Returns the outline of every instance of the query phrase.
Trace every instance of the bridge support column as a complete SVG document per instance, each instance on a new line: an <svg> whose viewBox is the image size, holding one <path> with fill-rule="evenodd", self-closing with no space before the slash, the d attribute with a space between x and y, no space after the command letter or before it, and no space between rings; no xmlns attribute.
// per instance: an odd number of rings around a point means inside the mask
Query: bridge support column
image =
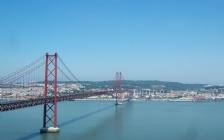
<svg viewBox="0 0 224 140"><path fill-rule="evenodd" d="M44 95L45 101L43 115L43 128L41 129L40 130L41 133L54 132L59 132L60 130L57 126L57 59L58 57L56 52L54 55L49 55L47 52L46 57L46 63L45 72L44 91ZM53 102L52 99L46 97L50 97L48 96L54 97ZM50 125L51 124L50 128L48 125ZM53 123L53 128L52 126Z"/></svg>
<svg viewBox="0 0 224 140"><path fill-rule="evenodd" d="M117 71L116 76L116 85L115 89L116 95L116 101L115 105L122 105L122 95L123 97L122 90L122 73L120 72L119 74Z"/></svg>

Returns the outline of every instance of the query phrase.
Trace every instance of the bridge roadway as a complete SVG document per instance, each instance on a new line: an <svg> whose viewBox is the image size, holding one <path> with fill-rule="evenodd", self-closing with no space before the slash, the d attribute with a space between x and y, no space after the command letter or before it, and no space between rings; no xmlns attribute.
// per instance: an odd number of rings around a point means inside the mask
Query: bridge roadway
<svg viewBox="0 0 224 140"><path fill-rule="evenodd" d="M4 112L8 111L15 110L23 108L34 107L32 106L42 105L50 103L54 103L54 97L52 96L53 97L40 98L28 100L13 101L2 103L0 103L0 112ZM68 95L60 96L57 97L57 102L59 102L69 100L78 99L82 99L93 96L96 96L108 94L109 91L99 91L97 92L91 92L79 94Z"/></svg>

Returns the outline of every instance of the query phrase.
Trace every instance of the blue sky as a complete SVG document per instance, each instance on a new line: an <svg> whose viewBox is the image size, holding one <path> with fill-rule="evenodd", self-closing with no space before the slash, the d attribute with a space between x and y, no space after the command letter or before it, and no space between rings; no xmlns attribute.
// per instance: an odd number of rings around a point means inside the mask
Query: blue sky
<svg viewBox="0 0 224 140"><path fill-rule="evenodd" d="M52 53L58 52L60 56L73 72L80 80L111 80L115 77L115 72L122 72L125 79L136 80L151 80L174 81L186 83L203 83L220 84L224 83L224 1L222 0L0 0L0 76L3 76L20 68L28 64L41 56L47 52Z"/></svg>

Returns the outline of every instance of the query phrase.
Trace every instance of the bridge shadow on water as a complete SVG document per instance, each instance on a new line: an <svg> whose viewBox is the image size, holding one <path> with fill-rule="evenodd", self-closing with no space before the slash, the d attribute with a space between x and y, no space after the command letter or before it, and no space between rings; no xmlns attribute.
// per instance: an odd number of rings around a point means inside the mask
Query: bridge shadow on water
<svg viewBox="0 0 224 140"><path fill-rule="evenodd" d="M73 119L69 120L58 125L59 129L60 128L64 126L68 125L75 122L88 117L94 115L110 108L114 107L116 105L111 105L106 107L95 111L84 115ZM39 136L45 133L39 133L41 132L37 131L30 134L19 138L16 140L29 140Z"/></svg>
<svg viewBox="0 0 224 140"><path fill-rule="evenodd" d="M58 125L59 128L72 123L80 120L88 117L95 114L99 113L112 107L114 107L114 105L109 105L111 106L108 106L104 108L98 110L87 114L79 117L77 118L75 118L71 120L65 122Z"/></svg>

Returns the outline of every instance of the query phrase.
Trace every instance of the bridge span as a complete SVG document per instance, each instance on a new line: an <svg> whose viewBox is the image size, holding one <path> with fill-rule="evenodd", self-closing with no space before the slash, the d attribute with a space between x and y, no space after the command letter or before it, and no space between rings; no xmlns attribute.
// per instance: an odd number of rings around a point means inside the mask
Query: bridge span
<svg viewBox="0 0 224 140"><path fill-rule="evenodd" d="M25 108L31 107L39 105L49 104L49 103L53 104L54 102L54 97L44 97L46 98L41 98L25 100L13 101L2 103L0 103L0 111L3 112L15 110ZM100 91L96 92L91 92L78 94L68 95L61 96L57 96L57 102L66 101L68 100L81 99L87 98L93 96L97 96L104 95L108 94L109 91Z"/></svg>
<svg viewBox="0 0 224 140"><path fill-rule="evenodd" d="M104 90L100 91L90 92L75 94L75 93L67 95L58 95L59 86L58 85L58 80L59 74L65 78L70 82L74 82L71 80L74 79L79 83L79 81L58 55L57 53L50 55L47 52L46 55L38 59L32 63L13 73L1 78L0 81L0 87L3 86L10 88L19 87L19 89L25 89L30 87L26 85L34 85L39 82L39 87L43 87L40 92L42 92L38 94L43 97L39 98L25 100L13 101L0 103L0 112L5 112L25 108L31 107L39 105L43 105L43 127L39 132L57 132L60 130L57 126L57 102L76 99L82 99L87 98L93 96L97 96L109 94L112 90ZM116 83L113 91L116 95L116 105L121 105L122 89L122 72L116 74ZM44 80L38 79L35 83L32 77L41 77L35 74L40 72L37 71L42 71L39 73L43 73ZM62 68L61 66L58 65L58 61L62 64ZM32 88L30 92L33 92ZM62 70L63 67L65 71Z"/></svg>

